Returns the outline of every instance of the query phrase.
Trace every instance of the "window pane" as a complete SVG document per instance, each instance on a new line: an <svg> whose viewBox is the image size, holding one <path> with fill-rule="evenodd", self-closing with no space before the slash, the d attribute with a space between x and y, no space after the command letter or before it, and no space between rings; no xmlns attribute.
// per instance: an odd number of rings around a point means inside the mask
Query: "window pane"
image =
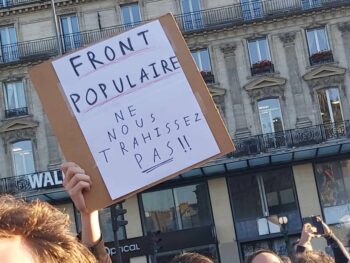
<svg viewBox="0 0 350 263"><path fill-rule="evenodd" d="M207 188L205 184L200 184L196 185L193 185L177 188L174 189L174 195L176 206L179 229L184 229L197 227L201 226L210 225L211 222L210 207L208 196Z"/></svg>
<svg viewBox="0 0 350 263"><path fill-rule="evenodd" d="M72 33L79 33L79 27L78 20L76 15L72 16L71 17L71 21Z"/></svg>
<svg viewBox="0 0 350 263"><path fill-rule="evenodd" d="M6 97L5 95L6 104L5 102L6 108L7 109L14 109L26 107L26 103L25 99L23 83L21 81L17 82L5 83L5 91Z"/></svg>
<svg viewBox="0 0 350 263"><path fill-rule="evenodd" d="M189 1L191 0L183 0L181 1L182 5L182 9L183 13L188 13L192 12L191 8L190 7L190 3Z"/></svg>
<svg viewBox="0 0 350 263"><path fill-rule="evenodd" d="M129 5L125 5L121 6L122 13L123 19L123 23L126 24L131 24L140 22L141 20L139 6L138 4L133 4Z"/></svg>
<svg viewBox="0 0 350 263"><path fill-rule="evenodd" d="M251 64L254 64L260 61L260 58L258 50L258 45L256 41L251 41L248 43L248 47L250 56Z"/></svg>
<svg viewBox="0 0 350 263"><path fill-rule="evenodd" d="M261 125L262 127L262 131L264 134L283 131L283 120L279 102L279 99L266 99L258 102L258 106Z"/></svg>
<svg viewBox="0 0 350 263"><path fill-rule="evenodd" d="M258 40L258 43L260 51L260 60L270 60L270 56L269 51L268 43L266 39L262 39Z"/></svg>
<svg viewBox="0 0 350 263"><path fill-rule="evenodd" d="M202 66L202 70L210 72L211 71L211 67L210 62L209 53L207 49L203 49L205 50L201 50L200 53Z"/></svg>
<svg viewBox="0 0 350 263"><path fill-rule="evenodd" d="M34 164L34 160L32 150L32 145L31 141L27 140L28 141L22 141L12 144L12 152L13 162L14 168L16 175L20 175L27 174L35 172Z"/></svg>
<svg viewBox="0 0 350 263"><path fill-rule="evenodd" d="M135 3L132 7L132 11L133 21L135 23L137 23L141 21L139 6L136 4Z"/></svg>
<svg viewBox="0 0 350 263"><path fill-rule="evenodd" d="M160 191L152 192L142 194L142 199L144 211L145 224L146 232L154 232L159 230L165 232L176 230L176 224L175 207L172 190L164 190Z"/></svg>
<svg viewBox="0 0 350 263"><path fill-rule="evenodd" d="M334 122L341 122L343 121L341 107L341 103L339 94L339 90L336 88L331 88L329 89L328 90L328 94L332 110L333 118Z"/></svg>
<svg viewBox="0 0 350 263"><path fill-rule="evenodd" d="M112 223L110 208L109 207L99 211L99 217L101 228L103 238L105 242L110 242L114 241L114 234L113 230Z"/></svg>
<svg viewBox="0 0 350 263"><path fill-rule="evenodd" d="M309 50L310 55L317 53L318 51L316 40L316 36L314 30L311 30L307 31L307 38Z"/></svg>
<svg viewBox="0 0 350 263"><path fill-rule="evenodd" d="M323 123L329 123L332 121L331 118L330 110L328 106L328 102L326 92L326 90L322 90L318 91L318 97L320 106L320 110Z"/></svg>
<svg viewBox="0 0 350 263"><path fill-rule="evenodd" d="M319 51L322 51L329 50L329 45L327 39L326 33L324 28L320 29L317 29L316 31L317 37L319 44Z"/></svg>
<svg viewBox="0 0 350 263"><path fill-rule="evenodd" d="M197 12L201 10L200 6L200 2L199 1L201 0L188 0L191 1L192 7L192 12Z"/></svg>
<svg viewBox="0 0 350 263"><path fill-rule="evenodd" d="M68 22L68 17L62 17L61 20L63 34L69 34L71 33L69 29Z"/></svg>

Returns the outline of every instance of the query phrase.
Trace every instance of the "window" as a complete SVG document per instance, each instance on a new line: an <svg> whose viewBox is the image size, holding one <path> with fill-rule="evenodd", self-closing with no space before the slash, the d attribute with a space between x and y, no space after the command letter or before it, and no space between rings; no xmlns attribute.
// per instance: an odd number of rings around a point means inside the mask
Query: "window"
<svg viewBox="0 0 350 263"><path fill-rule="evenodd" d="M12 6L13 4L13 0L0 0L0 8Z"/></svg>
<svg viewBox="0 0 350 263"><path fill-rule="evenodd" d="M241 0L241 7L243 15L243 17L245 20L249 20L262 17L263 15L262 3L261 0Z"/></svg>
<svg viewBox="0 0 350 263"><path fill-rule="evenodd" d="M275 98L270 98L272 99L266 99L258 101L259 116L263 134L273 133L283 131L283 120L280 106L279 99Z"/></svg>
<svg viewBox="0 0 350 263"><path fill-rule="evenodd" d="M75 15L62 16L61 19L61 26L63 37L64 47L65 51L69 51L80 47L81 45L81 39L78 20L77 15L73 14Z"/></svg>
<svg viewBox="0 0 350 263"><path fill-rule="evenodd" d="M21 175L33 173L35 172L34 158L33 157L32 142L29 140L23 140L25 141L20 141L12 144L11 150L12 154L13 165L14 167L15 175Z"/></svg>
<svg viewBox="0 0 350 263"><path fill-rule="evenodd" d="M301 0L302 7L303 9L307 9L319 7L321 6L321 0Z"/></svg>
<svg viewBox="0 0 350 263"><path fill-rule="evenodd" d="M145 232L155 232L159 230L162 232L167 232L203 226L211 225L212 221L208 192L206 184L200 183L201 184L191 185L169 189L152 192L143 193L141 196L143 208L143 212L142 213Z"/></svg>
<svg viewBox="0 0 350 263"><path fill-rule="evenodd" d="M274 67L271 61L271 57L270 55L268 42L266 38L261 38L257 39L248 41L248 47L251 66L251 71L252 75L275 72L274 71Z"/></svg>
<svg viewBox="0 0 350 263"><path fill-rule="evenodd" d="M18 116L26 115L28 114L25 96L23 81L17 81L15 82L11 82L5 83L4 87L5 103L5 114L6 118L8 118Z"/></svg>
<svg viewBox="0 0 350 263"><path fill-rule="evenodd" d="M313 65L322 63L333 62L333 55L331 50L330 49L329 43L325 28L324 27L322 28L318 28L309 30L308 29L306 33L307 35L307 39L310 57L310 64Z"/></svg>
<svg viewBox="0 0 350 263"><path fill-rule="evenodd" d="M4 62L9 62L18 60L19 58L18 44L16 35L16 31L14 27L2 27L4 28L0 28L0 32L1 50L1 61Z"/></svg>
<svg viewBox="0 0 350 263"><path fill-rule="evenodd" d="M213 73L212 72L210 59L208 49L201 49L199 50L191 51L193 57L199 70L201 73L206 83L213 83L215 82Z"/></svg>
<svg viewBox="0 0 350 263"><path fill-rule="evenodd" d="M130 4L121 6L122 14L123 24L127 26L131 26L139 24L141 22L141 18L139 6L137 3L132 3L134 4Z"/></svg>
<svg viewBox="0 0 350 263"><path fill-rule="evenodd" d="M346 222L350 216L350 159L346 159L348 160L343 160L331 162L319 163L315 165L315 175L320 198L321 204L325 218L327 224L336 224Z"/></svg>
<svg viewBox="0 0 350 263"><path fill-rule="evenodd" d="M284 169L255 174L245 174L241 176L234 176L229 178L229 187L231 200L233 207L236 229L239 240L255 239L256 237L280 232L280 226L277 220L279 216L288 216L288 229L291 231L301 229L301 222L296 200L293 179L291 169Z"/></svg>
<svg viewBox="0 0 350 263"><path fill-rule="evenodd" d="M202 18L200 0L181 0L181 4L183 16L184 29L187 30L192 30L196 29L204 27L203 26L203 22Z"/></svg>

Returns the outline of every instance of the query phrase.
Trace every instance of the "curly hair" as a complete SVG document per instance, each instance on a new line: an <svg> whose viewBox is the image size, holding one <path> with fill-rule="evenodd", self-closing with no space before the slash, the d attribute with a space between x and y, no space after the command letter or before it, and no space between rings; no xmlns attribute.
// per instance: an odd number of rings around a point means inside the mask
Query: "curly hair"
<svg viewBox="0 0 350 263"><path fill-rule="evenodd" d="M29 203L9 195L0 196L0 239L8 239L20 237L23 242L30 250L36 263L42 262L53 263L97 263L97 261L90 251L73 236L69 231L69 217L52 206L47 203L40 201L34 201Z"/></svg>
<svg viewBox="0 0 350 263"><path fill-rule="evenodd" d="M213 263L215 262L211 259L205 256L198 253L192 253L186 252L188 253L183 253L176 256L169 262L172 263Z"/></svg>
<svg viewBox="0 0 350 263"><path fill-rule="evenodd" d="M333 258L322 251L306 251L302 253L297 253L293 255L293 263L333 263L335 262Z"/></svg>

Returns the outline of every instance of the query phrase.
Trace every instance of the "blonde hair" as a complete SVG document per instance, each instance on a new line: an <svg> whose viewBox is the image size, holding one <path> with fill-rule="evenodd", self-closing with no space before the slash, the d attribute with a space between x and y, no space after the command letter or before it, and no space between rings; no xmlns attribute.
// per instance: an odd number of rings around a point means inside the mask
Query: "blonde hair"
<svg viewBox="0 0 350 263"><path fill-rule="evenodd" d="M78 241L76 237L69 232L69 217L52 206L47 203L40 201L34 201L29 203L9 195L0 196L0 239L6 239L10 238L21 237L24 243L30 250L35 262L58 263L97 263L96 259L86 247Z"/></svg>

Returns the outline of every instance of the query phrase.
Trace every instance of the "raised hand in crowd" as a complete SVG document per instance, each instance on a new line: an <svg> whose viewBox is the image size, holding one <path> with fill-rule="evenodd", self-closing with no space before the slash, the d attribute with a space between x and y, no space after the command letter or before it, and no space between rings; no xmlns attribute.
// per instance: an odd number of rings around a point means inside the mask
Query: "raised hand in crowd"
<svg viewBox="0 0 350 263"><path fill-rule="evenodd" d="M108 263L112 261L105 250L103 241L99 222L98 211L88 211L85 201L84 194L90 190L92 186L92 182L90 176L87 175L83 169L76 164L72 162L68 162L61 165L61 168L65 176L63 183L64 188L65 188L72 200L76 208L81 214L81 222L82 226L81 235L81 239L83 244L90 248L90 249L96 257L101 263Z"/></svg>

